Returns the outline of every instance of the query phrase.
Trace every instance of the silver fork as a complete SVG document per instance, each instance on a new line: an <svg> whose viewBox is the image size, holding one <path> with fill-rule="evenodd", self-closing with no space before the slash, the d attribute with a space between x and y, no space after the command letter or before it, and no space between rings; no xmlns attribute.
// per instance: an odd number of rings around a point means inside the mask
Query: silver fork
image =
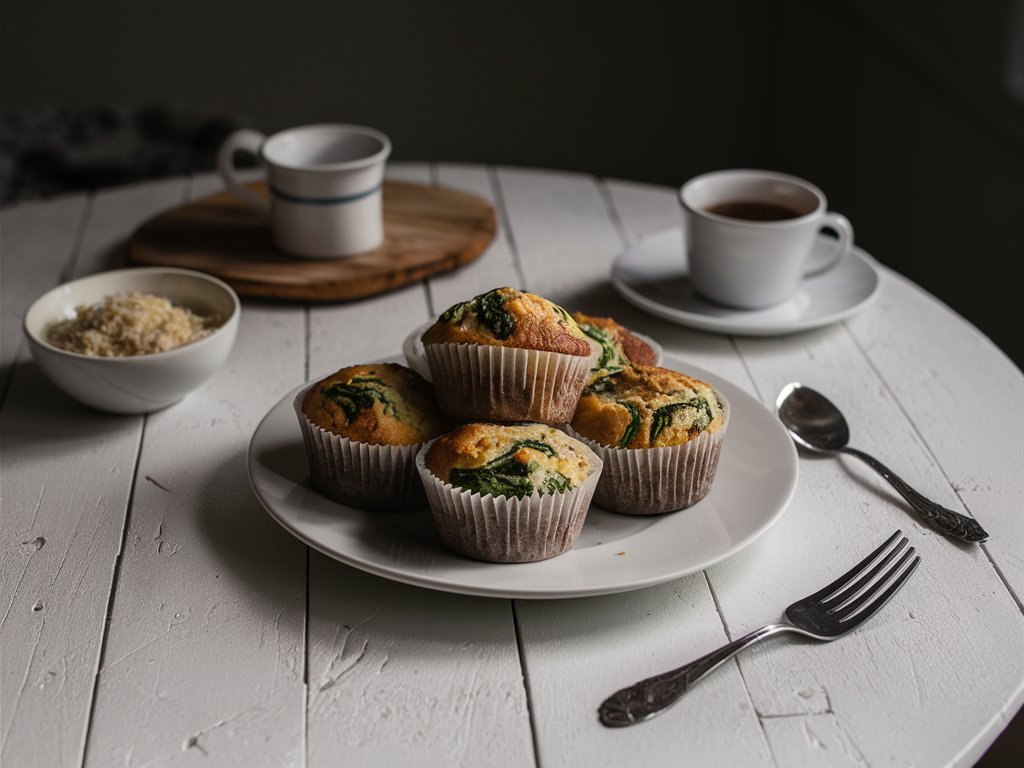
<svg viewBox="0 0 1024 768"><path fill-rule="evenodd" d="M706 675L746 648L763 639L784 632L794 632L816 640L831 641L851 631L876 613L903 585L921 561L898 529L890 538L854 567L824 588L790 605L786 610L784 623L767 625L677 669L648 678L614 693L601 704L598 711L601 722L606 726L622 727L650 719L669 707Z"/></svg>

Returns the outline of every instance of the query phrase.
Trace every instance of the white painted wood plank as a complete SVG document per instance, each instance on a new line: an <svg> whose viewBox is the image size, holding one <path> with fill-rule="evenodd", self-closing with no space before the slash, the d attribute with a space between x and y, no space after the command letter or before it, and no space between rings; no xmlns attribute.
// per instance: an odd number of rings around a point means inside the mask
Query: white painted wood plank
<svg viewBox="0 0 1024 768"><path fill-rule="evenodd" d="M35 365L26 363L14 378L2 415L3 451L0 460L3 481L2 586L4 618L0 627L0 642L4 647L0 689L4 764L49 766L80 765L112 577L118 553L141 431L141 417L102 414L73 402L47 381ZM113 248L137 224L162 207L180 200L184 182L177 180L153 187L101 191L95 198L72 277L86 274L109 262ZM55 283L65 259L42 257L34 285L48 276ZM39 227L49 222L45 210L39 209ZM57 202L55 212L67 207L65 202ZM26 232L24 242L33 242L31 232ZM19 258L14 250L3 257Z"/></svg>
<svg viewBox="0 0 1024 768"><path fill-rule="evenodd" d="M499 167L497 171L501 194L506 207L507 219L527 289L555 301L571 311L603 301L608 291L607 275L614 257L622 248L621 239L609 215L600 190L592 176L572 173L555 173L523 168Z"/></svg>
<svg viewBox="0 0 1024 768"><path fill-rule="evenodd" d="M232 764L279 766L303 764L305 548L268 518L250 491L244 457L253 429L272 404L303 380L305 357L303 310L292 306L245 304L235 348L224 368L182 402L148 417L88 741L85 765ZM194 196L204 192L202 183L193 186Z"/></svg>
<svg viewBox="0 0 1024 768"><path fill-rule="evenodd" d="M785 606L838 576L897 528L903 528L922 556L922 565L904 590L877 616L853 634L828 645L774 640L743 654L738 661L757 711L763 718L833 716L827 724L870 765L945 765L982 732L993 716L1018 695L1024 675L1024 659L1006 650L1021 647L1024 620L981 548L955 545L917 521L884 482L856 460L802 456L800 485L791 508L761 541L707 572L732 636L778 620ZM868 360L844 327L838 325L782 339L741 339L737 344L764 400L770 402L785 383L797 379L829 395L847 414L856 445L881 457L936 500L955 509L963 509L874 363ZM798 727L773 729L771 743L779 764L807 759L818 747L805 736L810 720ZM971 451L972 436L964 436L965 450Z"/></svg>
<svg viewBox="0 0 1024 768"><path fill-rule="evenodd" d="M441 164L438 169L438 183L443 186L471 193L491 202L498 213L498 231L492 244L476 260L453 272L431 278L428 282L434 313L439 314L456 303L494 288L504 286L521 287L522 277L509 243L507 227L495 187L494 171L483 166L462 164Z"/></svg>
<svg viewBox="0 0 1024 768"><path fill-rule="evenodd" d="M313 306L310 311L309 379L319 378L347 365L362 363L401 354L402 342L410 331L430 318L424 286L418 283L377 296L345 303Z"/></svg>
<svg viewBox="0 0 1024 768"><path fill-rule="evenodd" d="M358 571L312 552L309 588L309 632L308 765L335 765L342 754L346 765L525 765L533 762L530 728L509 602L452 595L409 587ZM310 378L317 378L341 367L398 354L406 334L431 317L423 284L418 284L379 296L332 306L316 305L310 309ZM403 178L427 184L430 177L427 166L403 166L393 170Z"/></svg>
<svg viewBox="0 0 1024 768"><path fill-rule="evenodd" d="M840 720L832 712L813 715L770 718L764 719L764 727L778 765L796 768L862 768L871 765L846 733Z"/></svg>
<svg viewBox="0 0 1024 768"><path fill-rule="evenodd" d="M118 187L100 191L94 198L87 229L76 265L76 276L128 266L126 256L127 241L135 229L150 218L185 201L189 183L185 176L142 184Z"/></svg>
<svg viewBox="0 0 1024 768"><path fill-rule="evenodd" d="M19 352L25 345L22 324L26 311L36 298L58 284L63 273L70 267L88 208L88 198L84 193L44 202L36 202L3 209L0 214L0 314L0 392L6 385Z"/></svg>
<svg viewBox="0 0 1024 768"><path fill-rule="evenodd" d="M613 179L605 179L603 184L613 204L613 216L628 242L634 242L643 237L668 228L681 227L682 223L681 208L675 188L627 180Z"/></svg>
<svg viewBox="0 0 1024 768"><path fill-rule="evenodd" d="M672 669L727 642L702 573L672 582L625 594L560 601L516 601L541 766L620 765L662 766L693 765L771 766L771 760L751 704L734 663L718 670L664 715L638 727L612 730L599 724L596 707L611 693L640 679Z"/></svg>
<svg viewBox="0 0 1024 768"><path fill-rule="evenodd" d="M3 442L0 465L3 481L2 549L0 591L4 614L0 624L0 644L3 648L0 681L0 709L2 713L2 763L20 766L72 766L80 763L114 564L118 550L140 432L139 421L131 417L109 416L77 405L55 390L35 365L26 365L15 378L0 419Z"/></svg>
<svg viewBox="0 0 1024 768"><path fill-rule="evenodd" d="M735 663L722 668L671 715L637 728L610 730L599 724L595 710L603 699L622 686L676 666L728 641L702 573L661 586L626 594L555 603L516 601L540 764L545 766L614 764L677 765L682 753L693 764L770 765L767 746ZM500 168L501 193L506 202L511 233L530 290L560 301L569 309L613 316L661 340L671 336L685 344L690 332L652 332L637 314L628 313L607 284L611 262L625 245L600 188L591 177ZM735 376L742 372L727 339L710 338L693 360L716 371L727 368ZM636 226L624 205L630 228ZM625 199L631 190L617 187ZM680 348L669 343L670 352Z"/></svg>
<svg viewBox="0 0 1024 768"><path fill-rule="evenodd" d="M984 546L1020 604L1024 601L1024 443L1024 375L994 344L942 303L894 272L888 272L875 311L853 318L847 325L861 347L884 376L886 384L921 436L945 476L937 485L951 484L961 502L989 531L991 539ZM933 493L933 486L915 486L926 495Z"/></svg>
<svg viewBox="0 0 1024 768"><path fill-rule="evenodd" d="M315 553L311 554L309 650L309 766L439 766L525 766L534 763L529 723L509 601L453 595L403 585L366 574Z"/></svg>
<svg viewBox="0 0 1024 768"><path fill-rule="evenodd" d="M249 489L245 459L249 439L260 418L279 399L302 380L304 352L301 309L245 305L238 340L226 367L180 403L148 418L88 745L87 765L141 765L159 761L281 766L302 763L305 548L267 517Z"/></svg>
<svg viewBox="0 0 1024 768"><path fill-rule="evenodd" d="M386 167L385 175L388 180L402 181L420 184L430 184L434 181L431 163L421 162L389 162Z"/></svg>

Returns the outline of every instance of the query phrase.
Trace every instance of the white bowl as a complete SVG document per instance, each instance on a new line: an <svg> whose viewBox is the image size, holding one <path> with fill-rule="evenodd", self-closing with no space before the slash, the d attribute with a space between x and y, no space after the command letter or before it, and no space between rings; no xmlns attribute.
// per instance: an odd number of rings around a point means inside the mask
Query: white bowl
<svg viewBox="0 0 1024 768"><path fill-rule="evenodd" d="M409 366L429 381L431 376L427 362L425 349L421 339L422 335L434 324L436 320L431 320L418 327L406 337L403 343L403 354ZM655 365L661 365L663 358L663 349L661 345L650 337L627 328L629 332L643 341L652 349L656 357Z"/></svg>
<svg viewBox="0 0 1024 768"><path fill-rule="evenodd" d="M58 286L37 299L28 310L23 325L34 360L53 383L73 398L97 409L119 413L144 413L164 408L178 401L207 380L229 355L237 333L241 305L237 295L224 281L200 272L176 268L144 267L109 271L95 274ZM162 296L201 315L217 315L225 320L207 337L164 352L127 357L98 357L62 350L48 343L45 338L48 327L55 322L74 317L77 306L99 304L109 295L132 291Z"/></svg>

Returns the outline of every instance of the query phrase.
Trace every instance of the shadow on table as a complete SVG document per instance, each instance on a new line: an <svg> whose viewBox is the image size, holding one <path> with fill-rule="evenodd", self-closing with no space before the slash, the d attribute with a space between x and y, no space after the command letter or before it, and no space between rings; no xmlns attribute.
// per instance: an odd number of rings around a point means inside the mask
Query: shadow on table
<svg viewBox="0 0 1024 768"><path fill-rule="evenodd" d="M8 383L3 402L3 438L5 451L16 451L19 461L49 461L55 453L70 450L83 450L87 452L97 444L115 440L141 428L141 417L103 412L79 403L52 384L33 360L23 360L15 364L3 366L0 380Z"/></svg>

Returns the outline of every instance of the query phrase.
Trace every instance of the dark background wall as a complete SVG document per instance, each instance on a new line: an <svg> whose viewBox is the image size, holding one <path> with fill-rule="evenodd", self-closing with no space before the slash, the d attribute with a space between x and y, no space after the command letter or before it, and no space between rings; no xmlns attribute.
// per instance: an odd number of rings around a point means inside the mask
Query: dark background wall
<svg viewBox="0 0 1024 768"><path fill-rule="evenodd" d="M212 168L209 145L234 123L270 131L310 121L349 121L377 126L393 137L395 160L449 160L545 166L676 186L696 172L730 166L766 167L801 174L825 188L832 206L854 221L858 244L881 261L916 281L971 320L1021 366L1024 348L1014 313L1019 284L1010 276L1024 255L1019 227L1024 213L1024 0L910 2L781 0L774 2L457 3L453 2L300 0L289 2L92 0L86 3L3 0L0 22L0 102L6 119L57 105L68 108L165 106L182 114L221 116L205 136L206 148L187 161ZM14 156L41 133L24 122L5 133L5 172L17 172ZM120 173L149 167L138 151ZM96 175L70 174L80 184L95 183ZM181 166L154 163L151 174Z"/></svg>

